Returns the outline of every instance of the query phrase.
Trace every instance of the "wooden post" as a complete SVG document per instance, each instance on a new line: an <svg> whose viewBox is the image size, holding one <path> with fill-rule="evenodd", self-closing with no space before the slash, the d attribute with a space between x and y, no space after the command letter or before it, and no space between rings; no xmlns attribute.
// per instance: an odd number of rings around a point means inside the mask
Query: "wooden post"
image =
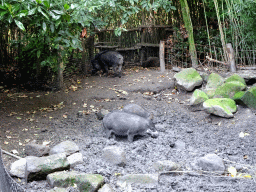
<svg viewBox="0 0 256 192"><path fill-rule="evenodd" d="M231 43L228 43L226 46L227 50L229 63L230 67L230 71L232 72L236 72L235 58L234 51L234 50Z"/></svg>
<svg viewBox="0 0 256 192"><path fill-rule="evenodd" d="M142 30L141 39L141 46L142 44L141 49L141 67L142 65L144 60L145 54L144 55L145 48L143 44L145 43L145 36L146 38L145 34L146 36L145 29L145 28L140 29Z"/></svg>
<svg viewBox="0 0 256 192"><path fill-rule="evenodd" d="M165 59L164 57L165 53L164 55L165 51L165 41L160 41L159 51L160 65L161 72L164 72L165 70Z"/></svg>

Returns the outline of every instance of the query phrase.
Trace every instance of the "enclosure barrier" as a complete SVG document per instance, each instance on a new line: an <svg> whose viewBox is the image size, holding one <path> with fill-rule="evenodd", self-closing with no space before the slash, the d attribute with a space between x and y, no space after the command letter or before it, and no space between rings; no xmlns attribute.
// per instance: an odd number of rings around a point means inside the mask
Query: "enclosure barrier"
<svg viewBox="0 0 256 192"><path fill-rule="evenodd" d="M0 192L25 192L24 188L21 187L18 183L14 181L8 173L4 166L2 159L2 151L0 147Z"/></svg>

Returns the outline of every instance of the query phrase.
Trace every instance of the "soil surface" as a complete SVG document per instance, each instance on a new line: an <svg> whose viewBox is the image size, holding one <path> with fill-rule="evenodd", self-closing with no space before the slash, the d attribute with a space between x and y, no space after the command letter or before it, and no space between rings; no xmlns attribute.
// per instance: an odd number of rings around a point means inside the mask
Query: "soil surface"
<svg viewBox="0 0 256 192"><path fill-rule="evenodd" d="M67 88L58 92L16 92L12 90L0 89L0 145L2 149L16 154L21 157L25 157L24 149L26 144L34 140L39 144L46 141L50 147L66 140L76 141L84 157L84 163L76 166L74 170L89 173L97 173L105 176L105 182L110 184L115 191L127 191L127 186L118 186L116 182L118 175L145 173L157 173L152 166L154 162L161 160L170 160L180 165L179 174L169 173L160 174L158 186L150 186L131 185L132 191L138 192L143 191L157 191L161 192L172 191L256 191L256 117L254 112L247 108L239 106L234 118L226 119L207 114L203 111L195 110L189 106L189 99L192 93L188 92L179 92L175 89L173 78L174 72L168 71L161 73L155 69L134 68L125 70L122 78L103 77L97 76L73 79L66 82ZM154 122L159 133L158 138L144 137L135 137L135 141L131 143L125 138L107 139L102 128L102 121L98 120L95 113L102 108L110 111L120 109L128 103L135 103L142 106L154 115ZM242 177L231 177L227 172L221 176L213 173L200 173L191 171L191 164L195 159L210 153L214 153L224 159L226 170L231 166L235 167ZM101 158L103 148L112 145L123 147L126 153L127 163L125 167L115 166L104 162ZM46 191L51 188L46 181L36 181L26 184L24 180L16 179L27 191ZM3 153L3 159L7 169L16 159ZM241 132L246 133L244 137L239 137Z"/></svg>

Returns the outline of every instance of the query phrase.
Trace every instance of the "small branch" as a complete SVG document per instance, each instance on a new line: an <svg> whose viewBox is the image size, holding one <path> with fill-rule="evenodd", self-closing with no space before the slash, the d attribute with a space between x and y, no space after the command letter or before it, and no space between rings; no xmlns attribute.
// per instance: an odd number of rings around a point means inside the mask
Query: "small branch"
<svg viewBox="0 0 256 192"><path fill-rule="evenodd" d="M15 158L20 159L22 158L20 157L6 151L2 149L1 149L3 153L4 153Z"/></svg>
<svg viewBox="0 0 256 192"><path fill-rule="evenodd" d="M207 59L210 61L214 62L225 65L229 65L229 64L224 62L213 59L208 56L206 56L206 60Z"/></svg>

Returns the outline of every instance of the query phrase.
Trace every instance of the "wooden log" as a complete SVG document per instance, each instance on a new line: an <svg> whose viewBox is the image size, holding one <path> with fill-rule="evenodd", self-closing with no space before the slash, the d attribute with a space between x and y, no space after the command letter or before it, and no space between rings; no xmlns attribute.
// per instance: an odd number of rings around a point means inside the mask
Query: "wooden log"
<svg viewBox="0 0 256 192"><path fill-rule="evenodd" d="M228 59L230 64L230 71L232 72L236 72L235 58L234 51L234 50L231 43L228 43L226 46L228 55Z"/></svg>
<svg viewBox="0 0 256 192"><path fill-rule="evenodd" d="M213 59L208 56L206 56L206 60L207 59L212 62L214 62L225 65L229 65L229 64L224 62Z"/></svg>
<svg viewBox="0 0 256 192"><path fill-rule="evenodd" d="M165 60L164 56L165 48L165 41L160 41L159 51L160 65L161 72L164 72L165 70Z"/></svg>

